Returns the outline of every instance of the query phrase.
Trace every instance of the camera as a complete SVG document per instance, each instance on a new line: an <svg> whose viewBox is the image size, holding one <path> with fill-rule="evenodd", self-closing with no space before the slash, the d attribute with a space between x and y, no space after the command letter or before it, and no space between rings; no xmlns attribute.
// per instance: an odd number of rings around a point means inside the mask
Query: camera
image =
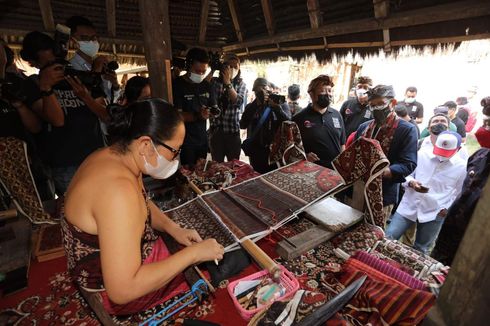
<svg viewBox="0 0 490 326"><path fill-rule="evenodd" d="M11 101L25 101L27 97L24 85L24 79L21 77L11 73L7 73L4 80L0 80L0 97L6 100Z"/></svg>
<svg viewBox="0 0 490 326"><path fill-rule="evenodd" d="M269 100L274 102L278 104L282 104L285 103L286 99L286 97L285 95L281 95L273 93L269 91L268 93L269 95Z"/></svg>
<svg viewBox="0 0 490 326"><path fill-rule="evenodd" d="M221 71L225 66L222 61L222 58L220 53L218 52L209 52L209 56L210 60L209 65L211 69L217 71L215 70Z"/></svg>
<svg viewBox="0 0 490 326"><path fill-rule="evenodd" d="M210 114L214 117L218 117L221 113L221 109L217 106L211 106L213 107L208 107Z"/></svg>

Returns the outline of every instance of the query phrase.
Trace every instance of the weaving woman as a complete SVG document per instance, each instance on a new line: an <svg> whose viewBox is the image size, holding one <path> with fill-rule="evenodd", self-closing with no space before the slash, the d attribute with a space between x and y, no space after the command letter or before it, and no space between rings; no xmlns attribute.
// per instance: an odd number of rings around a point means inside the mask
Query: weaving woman
<svg viewBox="0 0 490 326"><path fill-rule="evenodd" d="M187 289L181 273L188 265L223 258L224 248L213 239L202 240L195 230L183 229L172 221L149 200L143 187L142 173L160 179L166 179L177 171L179 163L179 152L185 136L185 128L181 117L173 107L161 99L149 99L136 102L125 108L116 106L110 107L111 122L108 130L115 141L113 145L93 153L81 165L68 188L65 201L65 215L62 221L64 244L68 259L68 266L74 281L83 289L89 292L100 292L107 313L122 315L131 314L148 309ZM186 248L170 256L163 240L155 234L154 230L167 233Z"/></svg>

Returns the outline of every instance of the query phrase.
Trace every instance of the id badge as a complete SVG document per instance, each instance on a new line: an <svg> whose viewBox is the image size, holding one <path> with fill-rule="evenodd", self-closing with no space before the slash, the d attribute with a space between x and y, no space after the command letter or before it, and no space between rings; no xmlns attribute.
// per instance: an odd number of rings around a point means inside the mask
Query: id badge
<svg viewBox="0 0 490 326"><path fill-rule="evenodd" d="M366 111L364 115L365 120L366 119L370 119L371 117L371 112L370 110L366 110Z"/></svg>
<svg viewBox="0 0 490 326"><path fill-rule="evenodd" d="M339 119L335 117L332 118L332 119L334 127L340 129L341 127Z"/></svg>
<svg viewBox="0 0 490 326"><path fill-rule="evenodd" d="M417 110L417 106L413 105L412 108L412 112L415 112Z"/></svg>

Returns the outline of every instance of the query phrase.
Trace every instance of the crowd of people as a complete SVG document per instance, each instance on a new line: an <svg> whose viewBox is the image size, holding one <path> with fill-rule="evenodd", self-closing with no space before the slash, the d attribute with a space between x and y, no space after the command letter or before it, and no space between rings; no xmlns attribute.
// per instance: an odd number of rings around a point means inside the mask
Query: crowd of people
<svg viewBox="0 0 490 326"><path fill-rule="evenodd" d="M186 267L197 262L222 259L224 248L213 239L203 241L195 231L181 228L165 216L145 195L142 180L143 173L158 179L168 178L182 165L190 167L210 153L215 162L238 159L242 151L249 157L251 166L259 173L266 173L278 167L269 161L270 148L282 123L290 120L298 125L307 160L332 169L332 161L360 136L378 140L390 164L383 172L382 194L386 223L386 236L393 239L403 238L423 253L430 253L451 206L462 190L469 156L464 144L477 119L466 98L461 97L437 107L424 125L424 107L417 99L417 87L407 87L403 100L398 102L392 85L375 85L370 77L362 76L356 80L354 95L337 110L332 107L333 77L321 75L311 80L307 90L311 102L304 108L299 105L300 87L296 84L289 86L287 98L276 93L274 85L264 78L257 78L252 85L255 100L245 105L247 88L241 76L239 56L226 54L219 66L210 68L211 57L205 49L193 48L187 52L183 76L177 66L173 71L173 105L152 97L149 79L138 75L128 80L123 90L114 71L108 68L108 57L97 55L99 48L96 29L90 20L76 15L67 21L76 53L68 63L57 56L56 44L50 36L40 32L31 32L24 37L21 57L40 72L28 77L16 67L12 50L4 43L0 48L0 76L3 82L0 103L0 137L19 137L27 142L36 185L43 200L66 195L65 208L66 215L62 222L70 269L83 288L105 292L103 305L110 313L127 314L144 309L169 295L179 288L175 278ZM482 147L490 147L490 97L482 101L484 121L475 134ZM187 248L171 256L152 229L166 232ZM242 141L240 130L247 130L247 138Z"/></svg>

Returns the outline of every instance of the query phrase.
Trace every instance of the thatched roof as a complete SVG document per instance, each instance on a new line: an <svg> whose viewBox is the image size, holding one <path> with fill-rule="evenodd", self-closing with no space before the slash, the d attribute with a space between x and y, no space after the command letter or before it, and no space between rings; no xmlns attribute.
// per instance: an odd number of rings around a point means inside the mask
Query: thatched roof
<svg viewBox="0 0 490 326"><path fill-rule="evenodd" d="M173 52L180 55L190 46L200 45L229 52L233 51L249 59L273 58L284 55L302 56L306 53L315 53L318 59L324 59L334 53L341 53L356 49L362 53L369 53L383 48L387 51L406 45L424 45L459 42L464 40L490 38L490 0L455 1L447 0L347 0L339 1L325 0L168 0ZM144 63L143 36L137 0L13 0L3 1L0 16L0 36L15 48L21 43L23 34L33 30L53 30L56 23L64 23L71 15L84 15L93 21L101 37L101 51L116 52L123 63Z"/></svg>

